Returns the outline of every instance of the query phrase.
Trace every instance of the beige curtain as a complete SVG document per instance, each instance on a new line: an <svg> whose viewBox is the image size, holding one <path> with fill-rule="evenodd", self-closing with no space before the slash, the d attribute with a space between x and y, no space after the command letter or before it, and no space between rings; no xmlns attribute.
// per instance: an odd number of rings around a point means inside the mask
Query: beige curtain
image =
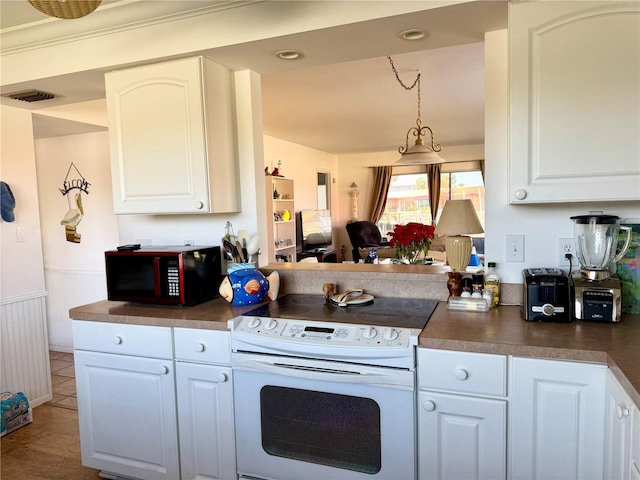
<svg viewBox="0 0 640 480"><path fill-rule="evenodd" d="M432 225L435 225L439 206L439 202L441 185L441 164L430 164L426 165L428 178L429 200L430 207L432 214Z"/></svg>
<svg viewBox="0 0 640 480"><path fill-rule="evenodd" d="M379 167L372 167L374 178L371 201L371 214L369 220L374 224L378 222L383 214L386 205L388 192L392 174L392 166L381 166Z"/></svg>

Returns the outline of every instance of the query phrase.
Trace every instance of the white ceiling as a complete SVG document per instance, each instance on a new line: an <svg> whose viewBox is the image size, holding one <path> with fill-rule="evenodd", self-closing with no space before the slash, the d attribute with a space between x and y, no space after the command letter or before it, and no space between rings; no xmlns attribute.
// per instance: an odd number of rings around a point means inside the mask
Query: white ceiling
<svg viewBox="0 0 640 480"><path fill-rule="evenodd" d="M503 1L480 1L432 9L292 35L191 53L203 54L234 70L250 68L262 75L263 123L266 134L331 153L338 154L396 150L403 143L407 129L415 124L417 113L417 90L406 91L396 80L386 57L390 53L403 81L412 84L418 70L422 77L422 120L433 129L446 160L446 147L479 144L484 142L484 48L482 43L484 32L507 28L507 4ZM13 85L2 85L1 94L34 88L62 95L58 99L29 104L3 98L1 103L34 110L63 104L104 98L104 70L93 70L54 78L40 79ZM59 20L48 17L21 0L0 0L1 26L0 35L30 32L60 25L82 28L84 20ZM37 138L82 132L90 126L37 115L35 126ZM136 3L147 16L166 15L166 9L191 9L230 2L190 1L174 2L145 0ZM113 0L104 4L84 19L100 22L101 9L112 11L137 2ZM303 51L302 59L286 62L275 58L272 53L284 47ZM409 28L421 28L427 31L426 38L412 42L401 40L396 34ZM363 7L370 2L359 2Z"/></svg>

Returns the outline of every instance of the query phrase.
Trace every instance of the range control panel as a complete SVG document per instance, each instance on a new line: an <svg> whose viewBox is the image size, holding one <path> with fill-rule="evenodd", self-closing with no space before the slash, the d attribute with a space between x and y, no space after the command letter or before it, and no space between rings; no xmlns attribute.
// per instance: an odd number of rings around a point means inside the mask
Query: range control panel
<svg viewBox="0 0 640 480"><path fill-rule="evenodd" d="M302 345L307 344L317 345L322 344L337 346L406 348L413 344L410 338L413 330L406 328L343 324L303 320L298 320L264 317L244 316L236 319L232 326L233 333L259 338L275 340L277 339Z"/></svg>

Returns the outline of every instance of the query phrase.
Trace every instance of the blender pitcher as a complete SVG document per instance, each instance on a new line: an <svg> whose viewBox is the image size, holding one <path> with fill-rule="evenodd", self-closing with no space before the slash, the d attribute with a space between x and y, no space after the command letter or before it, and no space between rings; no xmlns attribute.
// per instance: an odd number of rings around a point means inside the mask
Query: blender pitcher
<svg viewBox="0 0 640 480"><path fill-rule="evenodd" d="M625 253L629 245L631 237L631 228L619 225L619 217L612 215L606 215L590 212L590 214L570 217L574 222L574 239L576 247L576 254L581 267L580 274L590 280L599 281L609 278L612 264L618 261ZM620 230L626 231L627 235L622 249L617 253L618 238Z"/></svg>

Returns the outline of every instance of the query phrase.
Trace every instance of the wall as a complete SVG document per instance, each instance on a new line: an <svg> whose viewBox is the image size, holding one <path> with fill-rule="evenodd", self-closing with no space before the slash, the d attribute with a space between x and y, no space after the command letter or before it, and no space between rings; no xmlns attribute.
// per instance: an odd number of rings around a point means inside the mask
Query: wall
<svg viewBox="0 0 640 480"><path fill-rule="evenodd" d="M36 170L31 112L11 107L1 106L1 137L0 176L11 188L16 200L15 222L11 223L1 222L1 255L2 265L1 272L0 295L3 304L15 298L46 294L43 272L43 258L41 242L41 229L38 211L38 193L36 183ZM25 242L17 242L17 230L20 228L24 229Z"/></svg>
<svg viewBox="0 0 640 480"><path fill-rule="evenodd" d="M15 222L7 223L0 220L0 288L1 356L0 391L24 392L33 407L52 399L48 351L47 347L48 339L45 305L46 296L40 222L38 211L38 192L36 186L36 170L31 112L4 106L0 106L0 128L2 140L0 148L0 178L10 186L16 201ZM18 230L23 238L18 241Z"/></svg>
<svg viewBox="0 0 640 480"><path fill-rule="evenodd" d="M67 311L72 307L100 300L106 298L104 251L114 249L118 244L118 232L117 217L113 214L108 132L91 133L40 139L35 142L38 193L40 200L40 213L46 285L49 293L47 301L47 314L49 329L49 344L53 350L70 351L73 346L71 324ZM70 207L73 197L79 190L75 189L63 196L60 191L68 171L70 180L80 178L76 169L70 167L72 162L84 178L90 183L88 194L81 192L84 215L76 230L81 236L80 243L67 242L64 227L60 222Z"/></svg>

